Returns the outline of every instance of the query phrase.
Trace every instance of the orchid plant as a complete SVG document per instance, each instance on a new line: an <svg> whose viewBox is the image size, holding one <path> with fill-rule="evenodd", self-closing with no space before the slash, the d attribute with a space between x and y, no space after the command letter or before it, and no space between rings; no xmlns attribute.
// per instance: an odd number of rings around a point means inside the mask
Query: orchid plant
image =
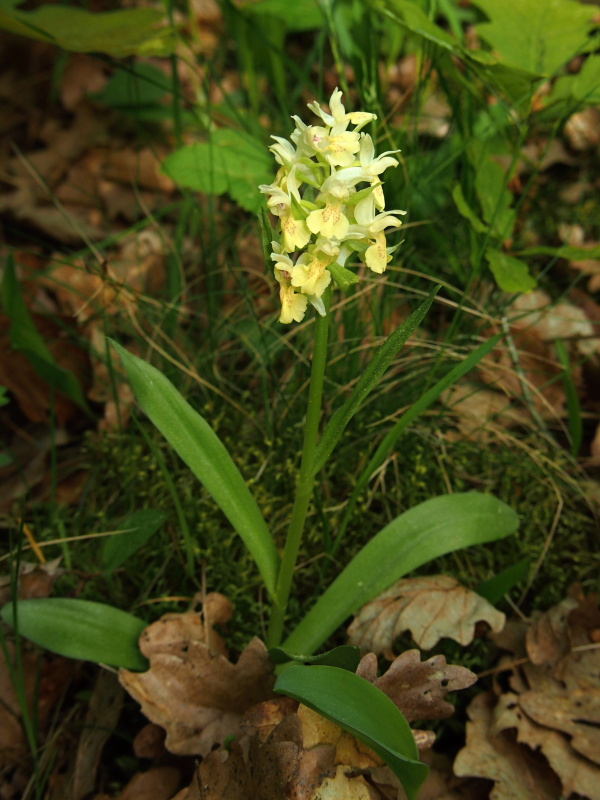
<svg viewBox="0 0 600 800"><path fill-rule="evenodd" d="M426 774L409 727L398 708L375 687L354 673L358 658L342 647L321 657L312 655L349 615L408 572L438 556L466 546L492 541L513 533L518 525L515 512L492 496L474 492L436 497L400 514L369 541L314 603L300 623L284 637L287 609L297 559L315 481L350 421L432 305L437 289L378 347L349 395L319 432L330 320L329 299L332 284L345 290L359 279L353 254L373 273L383 274L396 247L387 245L386 230L400 227L403 210L386 211L382 174L398 164L393 151L377 156L371 135L361 130L377 118L369 112L346 112L338 89L331 95L328 112L315 102L308 105L322 124L307 125L297 116L290 142L277 136L271 148L279 167L273 184L259 186L278 225L274 229L264 221L281 304L280 323L301 322L309 305L315 309L312 360L302 452L296 489L282 556L264 516L230 455L210 426L158 370L113 342L141 407L212 496L249 549L262 577L271 608L267 642L274 663L285 664L274 689L302 701L369 744L395 771L412 799ZM8 603L1 616L34 641L60 654L143 670L148 666L137 647L137 638L146 624L127 613L98 603L59 598ZM496 340L486 343L427 392L387 435L397 439L404 423L435 401L441 391L468 371L492 347Z"/></svg>

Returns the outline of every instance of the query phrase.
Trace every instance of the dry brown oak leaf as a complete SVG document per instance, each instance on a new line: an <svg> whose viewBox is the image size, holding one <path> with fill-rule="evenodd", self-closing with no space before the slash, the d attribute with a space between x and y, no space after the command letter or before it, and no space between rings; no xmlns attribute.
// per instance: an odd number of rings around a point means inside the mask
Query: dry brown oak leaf
<svg viewBox="0 0 600 800"><path fill-rule="evenodd" d="M455 579L447 576L432 576L420 578L401 579L362 608L349 627L348 631L349 643L376 654L382 654L389 660L393 660L393 643L402 633L409 630L416 644L423 649L430 649L443 637L452 638L463 646L471 643L475 635L476 622L486 621L495 633L504 627L505 616L482 597L460 585Z"/></svg>
<svg viewBox="0 0 600 800"><path fill-rule="evenodd" d="M573 793L595 800L600 800L600 739L598 735L600 720L600 650L596 645L596 634L600 626L600 610L595 596L584 597L576 586L569 596L545 613L536 615L531 624L511 623L495 640L499 646L512 652L513 656L500 664L502 671L510 673L509 682L512 691L503 691L506 682L496 684L496 700L488 698L490 720L488 745L497 749L494 766L485 767L475 736L459 755L455 767L457 774L485 777L497 781L497 797L519 796L506 793L507 774L511 771L510 761L517 759L514 737L521 746L521 757L536 758L544 763L547 775L557 774L558 787L548 794L552 798L570 797ZM481 727L482 709L474 703L468 712ZM507 751L507 741L514 742Z"/></svg>
<svg viewBox="0 0 600 800"><path fill-rule="evenodd" d="M447 664L444 655L437 655L421 663L419 651L415 649L403 653L395 659L388 669L381 677L377 677L377 659L374 653L370 653L363 657L357 669L357 674L372 683L389 697L401 711L409 723L419 720L444 719L453 713L454 707L444 699L449 692L469 687L475 683L477 679L474 673L463 667ZM431 732L413 732L419 746L419 738L417 734Z"/></svg>
<svg viewBox="0 0 600 800"><path fill-rule="evenodd" d="M561 793L560 783L549 769L543 759L539 759L532 751L518 744L510 733L494 731L494 715L495 695L490 691L477 696L470 705L468 710L470 721L467 725L467 738L466 747L459 752L454 765L455 774L462 777L471 776L492 780L495 784L489 795L491 800L559 800Z"/></svg>
<svg viewBox="0 0 600 800"><path fill-rule="evenodd" d="M506 693L500 697L493 711L493 733L500 733L511 728L516 729L518 742L523 744L535 751L540 750L560 780L563 789L555 797L569 797L574 793L595 800L600 800L600 777L598 768L587 759L581 756L571 747L567 738L556 731L545 727L529 719L527 714L523 712L519 697L511 693Z"/></svg>
<svg viewBox="0 0 600 800"><path fill-rule="evenodd" d="M215 744L222 744L228 736L241 736L239 724L242 714L252 706L273 696L273 668L264 644L255 637L244 650L235 665L206 641L210 625L203 624L199 614L190 613L178 615L167 615L144 630L140 638L140 649L150 662L149 670L141 674L122 669L119 674L120 683L141 705L143 713L153 722L166 730L165 747L176 755L207 755Z"/></svg>

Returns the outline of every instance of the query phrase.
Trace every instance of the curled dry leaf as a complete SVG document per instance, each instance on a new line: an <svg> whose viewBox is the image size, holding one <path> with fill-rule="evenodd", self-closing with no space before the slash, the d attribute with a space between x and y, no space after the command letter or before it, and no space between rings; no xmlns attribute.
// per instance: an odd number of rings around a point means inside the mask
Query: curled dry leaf
<svg viewBox="0 0 600 800"><path fill-rule="evenodd" d="M449 692L469 687L476 682L476 676L466 668L447 664L444 655L437 655L421 663L419 650L411 650L403 653L395 659L389 668L381 677L377 678L377 660L375 654L371 653L362 658L356 673L371 682L387 695L399 708L409 723L419 720L444 719L453 713L454 707L444 700Z"/></svg>
<svg viewBox="0 0 600 800"><path fill-rule="evenodd" d="M495 699L492 693L487 692L477 696L469 707L469 716L471 721L467 724L467 745L459 752L454 765L454 770L457 776L473 776L493 780L495 785L490 794L491 800L558 800L560 788L550 772L535 757L532 753L520 747L508 733L495 734L493 730L493 714Z"/></svg>
<svg viewBox="0 0 600 800"><path fill-rule="evenodd" d="M48 562L40 564L23 561L19 562L18 581L18 599L44 598L49 596L54 582L66 571L59 566L63 557L59 557ZM10 601L12 594L13 575L0 576L0 607Z"/></svg>
<svg viewBox="0 0 600 800"><path fill-rule="evenodd" d="M455 579L445 576L432 576L423 578L402 579L364 606L348 628L349 643L385 656L389 660L393 659L393 642L405 631L409 629L417 645L423 649L430 649L443 637L451 638L463 645L469 644L474 639L476 622L486 621L494 631L501 631L506 617L482 597L460 585Z"/></svg>
<svg viewBox="0 0 600 800"><path fill-rule="evenodd" d="M150 669L144 673L135 673L122 669L119 677L124 688L141 704L143 713L153 722L163 727L167 734L165 744L170 752L181 755L207 755L215 744L221 744L227 737L241 735L239 724L241 716L248 708L272 696L273 677L271 663L264 644L255 637L245 649L235 665L219 652L221 646L209 632L211 626L203 623L199 614L188 613L181 615L167 615L144 630L140 638L140 649L150 662ZM219 621L213 616L211 622Z"/></svg>
<svg viewBox="0 0 600 800"><path fill-rule="evenodd" d="M583 597L576 586L570 596L544 614L538 614L529 627L522 623L514 624L494 640L498 645L511 651L511 657L499 665L509 672L510 692L503 691L501 682L496 683L496 691L474 701L469 710L474 728L455 764L455 773L489 778L496 781L495 798L516 798L523 785L523 775L536 773L528 772L533 757L546 768L540 784L546 793L538 796L557 799L575 794L594 800L600 800L600 649L595 646L595 636L600 624L600 611L595 596ZM490 749L495 750L494 762L484 756ZM549 779L555 774L555 786Z"/></svg>

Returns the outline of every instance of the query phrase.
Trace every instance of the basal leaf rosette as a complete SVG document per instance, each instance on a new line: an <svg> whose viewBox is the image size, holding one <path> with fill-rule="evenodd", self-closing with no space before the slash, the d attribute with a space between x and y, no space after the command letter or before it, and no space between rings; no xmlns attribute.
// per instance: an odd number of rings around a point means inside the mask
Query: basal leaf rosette
<svg viewBox="0 0 600 800"><path fill-rule="evenodd" d="M281 309L279 321L283 323L301 322L310 303L322 317L326 312L322 296L332 280L343 289L359 280L345 265L353 252L373 273L384 273L394 248L387 245L386 230L401 226L400 210L385 211L382 176L386 169L399 163L390 150L376 157L372 136L360 130L377 116L363 111L347 113L341 101L342 92L335 88L329 102L330 114L314 102L307 105L323 124L307 125L297 116L293 117L296 127L288 140L273 135L275 143L270 148L279 166L274 183L258 187L266 195L268 209L278 220L276 240L272 242L271 258L274 263L274 273L279 286Z"/></svg>

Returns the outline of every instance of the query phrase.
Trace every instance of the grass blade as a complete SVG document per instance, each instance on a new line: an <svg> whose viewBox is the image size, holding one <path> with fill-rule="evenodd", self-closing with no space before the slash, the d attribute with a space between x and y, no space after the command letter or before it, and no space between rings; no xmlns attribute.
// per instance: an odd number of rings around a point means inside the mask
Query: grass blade
<svg viewBox="0 0 600 800"><path fill-rule="evenodd" d="M401 435L416 418L434 403L443 392L471 370L474 366L492 350L504 334L498 334L487 341L479 347L420 397L397 421L392 428L381 441L373 455L358 477L345 510L343 518L335 537L332 548L331 553L335 553L342 539L359 496L362 491L377 468L383 463Z"/></svg>
<svg viewBox="0 0 600 800"><path fill-rule="evenodd" d="M92 416L81 385L73 372L60 366L57 362L42 336L37 329L23 299L15 273L14 260L11 252L6 262L2 284L2 302L6 314L10 320L9 338L11 346L22 353L39 376L51 387L60 391L85 411L88 415Z"/></svg>
<svg viewBox="0 0 600 800"><path fill-rule="evenodd" d="M398 352L421 322L432 304L440 286L436 286L431 292L428 297L386 340L377 351L346 401L333 415L327 424L317 446L311 470L312 475L316 474L323 466L338 442L351 418L355 415L368 395L377 384Z"/></svg>
<svg viewBox="0 0 600 800"><path fill-rule="evenodd" d="M518 528L518 517L512 509L495 497L475 492L469 492L436 497L424 502L400 515L371 539L327 589L282 645L287 651L311 654L355 611L397 580L416 568L435 558L458 549L499 539L508 536Z"/></svg>
<svg viewBox="0 0 600 800"><path fill-rule="evenodd" d="M565 392L568 418L568 425L571 441L571 453L576 458L581 447L583 435L583 429L580 404L577 389L573 379L573 375L568 353L563 341L560 339L556 339L555 346L559 362L563 370L563 384Z"/></svg>
<svg viewBox="0 0 600 800"><path fill-rule="evenodd" d="M274 594L279 560L270 532L254 498L224 445L201 415L192 408L173 385L159 370L133 355L116 343L112 342L123 364L137 400L146 414L208 491L241 537L257 564L267 590L270 594Z"/></svg>

